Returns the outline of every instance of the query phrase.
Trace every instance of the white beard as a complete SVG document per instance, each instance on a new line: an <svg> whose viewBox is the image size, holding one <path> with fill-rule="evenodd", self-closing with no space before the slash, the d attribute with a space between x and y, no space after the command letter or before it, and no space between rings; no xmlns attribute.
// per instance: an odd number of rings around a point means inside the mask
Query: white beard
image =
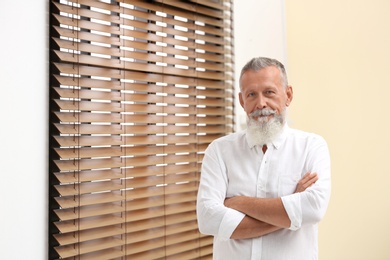
<svg viewBox="0 0 390 260"><path fill-rule="evenodd" d="M286 108L279 116L275 111L267 109L263 109L261 110L257 110L251 113L247 118L247 132L248 138L252 144L257 145L263 145L271 142L277 138L281 132L282 132L285 120ZM268 117L262 117L259 115L270 115L271 114L273 115L269 120ZM257 119L254 118L257 117Z"/></svg>

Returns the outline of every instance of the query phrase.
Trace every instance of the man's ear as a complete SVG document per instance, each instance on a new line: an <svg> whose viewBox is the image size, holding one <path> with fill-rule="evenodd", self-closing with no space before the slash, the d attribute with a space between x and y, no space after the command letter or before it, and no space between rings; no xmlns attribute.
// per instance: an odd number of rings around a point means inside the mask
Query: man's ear
<svg viewBox="0 0 390 260"><path fill-rule="evenodd" d="M242 107L243 109L244 107L244 103L243 99L242 94L243 93L239 92L239 100L240 104Z"/></svg>
<svg viewBox="0 0 390 260"><path fill-rule="evenodd" d="M293 89L291 85L288 85L286 90L287 98L286 103L286 107L287 107L291 104L293 97Z"/></svg>

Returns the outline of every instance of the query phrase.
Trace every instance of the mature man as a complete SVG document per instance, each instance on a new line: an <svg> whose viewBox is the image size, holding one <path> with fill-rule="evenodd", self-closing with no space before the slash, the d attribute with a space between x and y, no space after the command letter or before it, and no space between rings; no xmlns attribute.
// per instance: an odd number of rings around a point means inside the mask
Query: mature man
<svg viewBox="0 0 390 260"><path fill-rule="evenodd" d="M286 110L293 98L293 89L287 82L285 67L277 60L261 57L250 60L241 70L239 100L248 117L246 130L220 138L211 143L205 152L198 195L197 208L199 229L202 233L214 236L213 259L238 259L293 260L318 259L318 224L325 214L329 202L331 187L330 160L328 148L324 139L318 135L289 128L286 122Z"/></svg>

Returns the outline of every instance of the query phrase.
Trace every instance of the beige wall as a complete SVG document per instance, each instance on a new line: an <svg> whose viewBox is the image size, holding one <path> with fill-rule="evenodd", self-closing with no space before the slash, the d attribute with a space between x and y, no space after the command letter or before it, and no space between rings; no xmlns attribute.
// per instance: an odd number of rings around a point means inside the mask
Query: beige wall
<svg viewBox="0 0 390 260"><path fill-rule="evenodd" d="M327 139L331 151L333 184L332 196L328 212L320 226L320 260L380 260L390 259L390 121L389 111L390 91L390 1L386 0L334 0L322 1L302 0L286 1L286 12L288 71L290 82L294 88L294 100L290 109L290 126L319 133Z"/></svg>

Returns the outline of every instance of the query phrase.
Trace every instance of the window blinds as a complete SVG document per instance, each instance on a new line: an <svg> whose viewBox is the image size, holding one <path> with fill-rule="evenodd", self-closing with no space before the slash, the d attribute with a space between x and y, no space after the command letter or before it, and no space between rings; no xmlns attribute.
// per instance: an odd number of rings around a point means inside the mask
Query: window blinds
<svg viewBox="0 0 390 260"><path fill-rule="evenodd" d="M50 9L50 176L50 193L49 254L51 259L210 259L212 254L212 238L198 233L195 209L201 162L204 150L212 140L233 131L233 49L232 0L164 1L116 1L76 0L72 1L52 1Z"/></svg>

